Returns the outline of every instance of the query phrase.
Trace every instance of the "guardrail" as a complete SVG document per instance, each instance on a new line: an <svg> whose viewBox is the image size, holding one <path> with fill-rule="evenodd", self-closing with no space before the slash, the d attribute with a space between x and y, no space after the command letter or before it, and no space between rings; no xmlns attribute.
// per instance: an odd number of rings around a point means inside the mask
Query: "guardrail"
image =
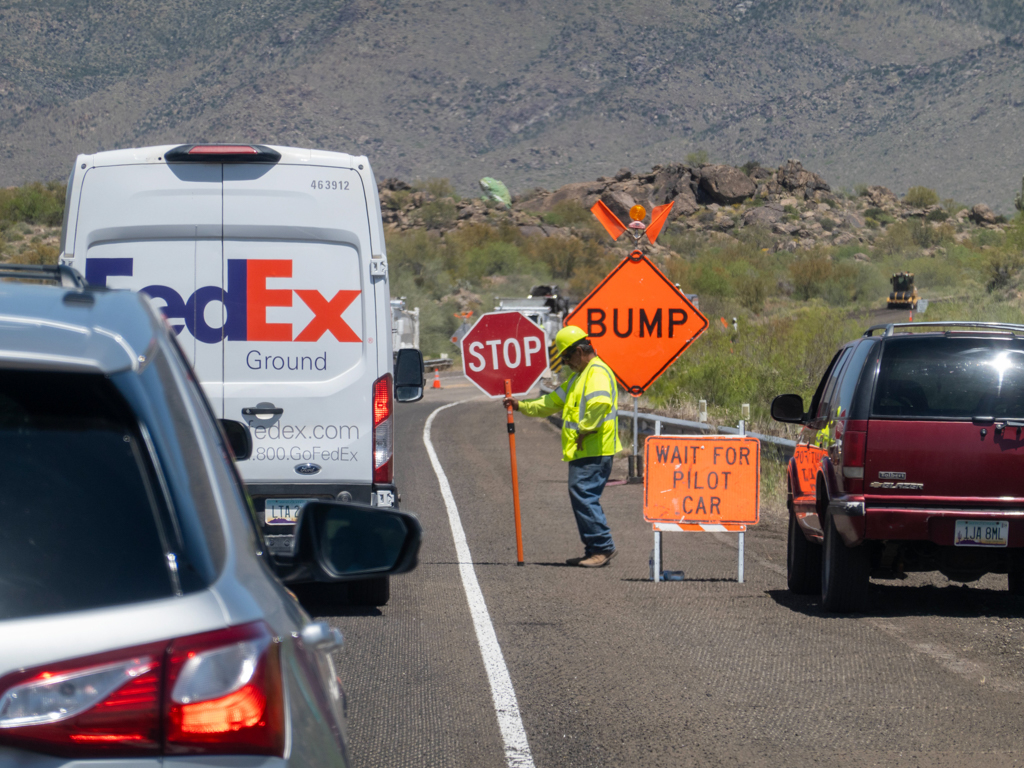
<svg viewBox="0 0 1024 768"><path fill-rule="evenodd" d="M741 430L737 428L724 426L717 426L705 423L672 418L638 411L636 415L637 420L653 423L668 424L707 432L712 431L728 434L741 434ZM787 448L793 449L796 445L795 441L745 430L744 434L756 437L763 442L772 443ZM619 409L616 413L616 417L634 419L634 413L630 411L623 411Z"/></svg>

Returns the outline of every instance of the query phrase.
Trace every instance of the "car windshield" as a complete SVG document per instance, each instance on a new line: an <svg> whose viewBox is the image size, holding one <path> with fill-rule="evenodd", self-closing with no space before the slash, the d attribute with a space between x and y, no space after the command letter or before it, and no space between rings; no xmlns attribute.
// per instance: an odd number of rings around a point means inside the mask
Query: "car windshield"
<svg viewBox="0 0 1024 768"><path fill-rule="evenodd" d="M0 376L0 620L117 605L171 596L175 593L157 520L159 499L153 489L148 455L132 413L110 380L100 375L6 370Z"/></svg>
<svg viewBox="0 0 1024 768"><path fill-rule="evenodd" d="M999 419L1024 418L1024 340L1014 338L916 337L886 339L875 389L872 415L905 419L965 419L977 416L991 416Z"/></svg>

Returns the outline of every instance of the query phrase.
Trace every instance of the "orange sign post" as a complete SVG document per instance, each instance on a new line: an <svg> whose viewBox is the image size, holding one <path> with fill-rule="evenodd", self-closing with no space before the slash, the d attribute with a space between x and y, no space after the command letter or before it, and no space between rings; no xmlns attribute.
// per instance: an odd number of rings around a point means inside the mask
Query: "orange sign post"
<svg viewBox="0 0 1024 768"><path fill-rule="evenodd" d="M652 581L660 581L662 574L661 534L668 531L735 532L739 533L738 582L744 582L744 536L747 525L756 525L759 520L760 478L760 440L745 435L744 422L740 421L740 436L661 436L659 423L658 435L645 441L644 520L652 523L655 541L652 563Z"/></svg>

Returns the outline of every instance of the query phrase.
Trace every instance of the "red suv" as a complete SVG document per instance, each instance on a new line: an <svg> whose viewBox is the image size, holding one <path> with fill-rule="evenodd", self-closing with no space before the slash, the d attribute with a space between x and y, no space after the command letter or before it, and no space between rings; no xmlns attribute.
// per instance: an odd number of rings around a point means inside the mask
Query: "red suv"
<svg viewBox="0 0 1024 768"><path fill-rule="evenodd" d="M797 595L821 592L824 609L841 613L865 607L870 578L902 578L909 571L938 571L955 581L970 582L989 572L1007 573L1010 592L1024 593L1024 326L989 323L895 323L874 327L836 352L806 412L800 395L781 395L772 402L772 417L779 421L804 425L788 471L789 494L788 586Z"/></svg>

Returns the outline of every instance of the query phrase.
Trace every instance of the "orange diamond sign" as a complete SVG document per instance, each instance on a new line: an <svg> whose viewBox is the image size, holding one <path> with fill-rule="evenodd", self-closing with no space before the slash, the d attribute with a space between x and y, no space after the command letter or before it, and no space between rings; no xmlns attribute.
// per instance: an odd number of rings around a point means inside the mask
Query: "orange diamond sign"
<svg viewBox="0 0 1024 768"><path fill-rule="evenodd" d="M573 311L565 320L565 324L579 327L586 332L600 358L610 366L621 384L630 394L640 395L671 365L708 326L707 320L675 285L641 251L634 251L616 267Z"/></svg>

